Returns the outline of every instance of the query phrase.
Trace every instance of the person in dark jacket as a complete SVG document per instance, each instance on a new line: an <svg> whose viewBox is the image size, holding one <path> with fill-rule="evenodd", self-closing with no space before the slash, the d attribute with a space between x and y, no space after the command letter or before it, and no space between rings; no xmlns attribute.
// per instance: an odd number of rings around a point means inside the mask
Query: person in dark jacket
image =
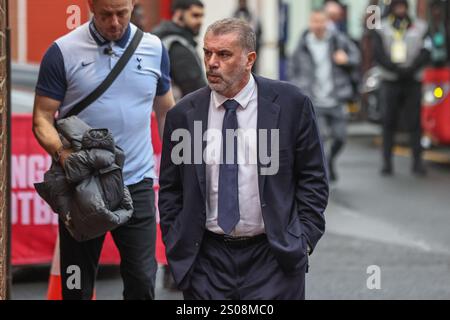
<svg viewBox="0 0 450 320"><path fill-rule="evenodd" d="M290 81L301 89L303 93L312 99L318 117L321 134L325 136L329 136L332 141L328 155L328 164L330 181L336 181L338 177L335 168L335 160L344 147L346 140L346 117L344 105L354 97L355 92L351 76L351 70L359 65L361 61L360 53L357 47L347 36L336 30L331 30L328 26L328 20L326 14L320 10L316 10L311 14L310 27L302 36L299 44L290 61L289 69Z"/></svg>
<svg viewBox="0 0 450 320"><path fill-rule="evenodd" d="M408 0L392 0L390 15L382 21L380 30L374 31L373 35L374 47L374 57L381 70L382 84L381 88L384 107L383 128L383 166L380 174L390 177L393 173L392 154L394 138L400 119L404 121L408 128L413 156L412 172L417 175L422 176L427 173L422 160L421 131L421 110L422 90L421 85L423 67L429 62L430 54L433 45L428 33L428 27L426 22L419 19L413 21L408 14ZM400 116L404 114L405 120Z"/></svg>
<svg viewBox="0 0 450 320"><path fill-rule="evenodd" d="M314 252L325 230L325 212L329 192L324 154L311 101L294 85L257 76L250 73L256 59L256 36L252 26L239 19L225 19L213 23L208 29L204 38L205 66L209 85L184 98L168 113L164 134L161 165L159 203L162 234L170 267L177 283L187 300L300 300L305 298L305 277L308 270L308 255ZM178 131L183 137L192 137L192 150L190 142L183 149L182 160L179 156L179 144L175 135ZM245 137L238 132L246 132Z"/></svg>
<svg viewBox="0 0 450 320"><path fill-rule="evenodd" d="M429 31L430 36L432 39L433 45L431 53L431 61L433 66L438 68L441 67L445 67L448 62L449 58L448 49L448 43L446 34L445 9L442 1L438 0L434 0L430 6L430 14L432 18L430 22Z"/></svg>
<svg viewBox="0 0 450 320"><path fill-rule="evenodd" d="M198 0L174 0L172 8L172 21L164 21L151 32L159 37L162 41L169 53L171 68L171 75L173 82L174 95L177 100L184 96L205 86L206 82L202 66L202 62L196 50L197 44L195 37L199 35L202 25L204 17L204 6L202 2Z"/></svg>

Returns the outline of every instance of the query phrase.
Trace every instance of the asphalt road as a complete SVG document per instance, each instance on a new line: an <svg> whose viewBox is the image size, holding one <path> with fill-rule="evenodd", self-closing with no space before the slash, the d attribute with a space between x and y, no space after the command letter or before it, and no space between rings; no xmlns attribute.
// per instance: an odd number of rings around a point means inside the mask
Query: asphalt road
<svg viewBox="0 0 450 320"><path fill-rule="evenodd" d="M370 143L371 139L354 137L345 152L339 165L341 180L332 190L330 204L326 213L328 227L325 235L311 259L311 272L308 278L308 299L450 299L450 204L448 197L450 190L450 165L429 165L429 175L425 178L418 178L410 175L410 158L397 157L395 161L396 175L391 178L383 178L378 174L380 157L379 151ZM369 290L366 283L369 276L367 268L374 265L381 269L381 289Z"/></svg>

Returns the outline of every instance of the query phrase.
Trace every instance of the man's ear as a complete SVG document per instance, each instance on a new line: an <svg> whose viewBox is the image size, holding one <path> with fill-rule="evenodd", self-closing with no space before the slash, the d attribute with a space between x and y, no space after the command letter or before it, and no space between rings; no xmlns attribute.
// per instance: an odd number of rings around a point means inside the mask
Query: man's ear
<svg viewBox="0 0 450 320"><path fill-rule="evenodd" d="M256 62L257 56L256 52L249 52L247 56L247 67L250 71L252 69Z"/></svg>

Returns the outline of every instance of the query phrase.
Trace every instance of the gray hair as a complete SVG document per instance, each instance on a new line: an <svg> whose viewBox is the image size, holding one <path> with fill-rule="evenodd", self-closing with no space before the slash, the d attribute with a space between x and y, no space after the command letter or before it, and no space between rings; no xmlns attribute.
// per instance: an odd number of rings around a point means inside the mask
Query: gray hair
<svg viewBox="0 0 450 320"><path fill-rule="evenodd" d="M238 35L241 47L251 52L256 51L256 34L252 27L248 23L241 19L233 18L229 18L220 20L214 23L207 28L206 34L211 33L216 36L234 33Z"/></svg>

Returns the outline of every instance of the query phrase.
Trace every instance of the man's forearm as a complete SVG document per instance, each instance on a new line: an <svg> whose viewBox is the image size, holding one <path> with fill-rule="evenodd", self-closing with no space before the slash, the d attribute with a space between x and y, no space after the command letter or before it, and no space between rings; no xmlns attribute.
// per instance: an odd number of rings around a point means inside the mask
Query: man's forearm
<svg viewBox="0 0 450 320"><path fill-rule="evenodd" d="M51 121L43 117L36 116L33 120L33 132L36 138L39 143L50 155L54 155L63 145L57 131L53 125L53 120Z"/></svg>
<svg viewBox="0 0 450 320"><path fill-rule="evenodd" d="M44 117L35 117L33 120L33 131L36 138L40 145L53 157L57 154L59 155L59 162L63 168L65 161L70 155L73 150L65 149L63 144L60 138L58 133L53 124L53 120L48 119Z"/></svg>

